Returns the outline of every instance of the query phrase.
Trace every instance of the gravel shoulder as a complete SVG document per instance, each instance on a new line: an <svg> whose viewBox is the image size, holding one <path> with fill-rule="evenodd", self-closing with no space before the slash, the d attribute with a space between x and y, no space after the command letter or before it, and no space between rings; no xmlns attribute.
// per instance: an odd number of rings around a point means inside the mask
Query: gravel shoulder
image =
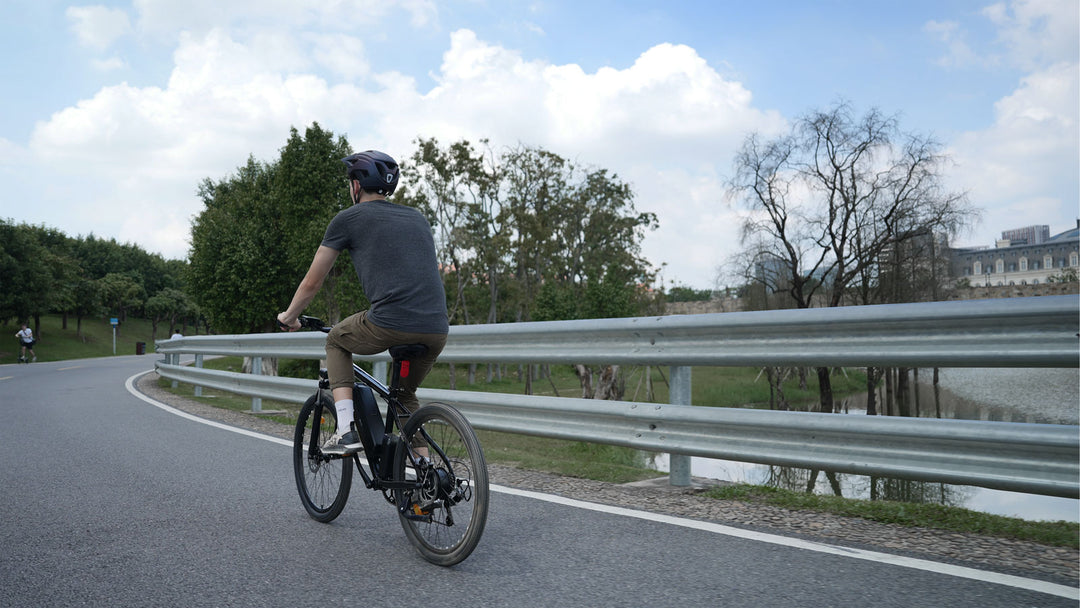
<svg viewBox="0 0 1080 608"><path fill-rule="evenodd" d="M497 464L489 464L489 477L493 484L557 495L572 499L681 517L830 544L908 556L1041 580L1075 587L1080 586L1080 553L1075 549L1045 546L1037 543L919 528L911 528L822 513L796 511L747 502L714 500L701 495L705 480L695 480L695 487L673 489L666 481L617 484L560 476ZM139 378L135 387L146 396L193 415L273 436L292 440L292 428L254 415L217 408L175 395L158 387L158 373L150 372Z"/></svg>

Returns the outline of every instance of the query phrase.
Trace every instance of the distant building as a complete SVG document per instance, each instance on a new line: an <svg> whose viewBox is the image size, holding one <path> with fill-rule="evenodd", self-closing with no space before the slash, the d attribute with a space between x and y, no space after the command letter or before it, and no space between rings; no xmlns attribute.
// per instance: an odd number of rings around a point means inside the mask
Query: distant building
<svg viewBox="0 0 1080 608"><path fill-rule="evenodd" d="M1037 245L1045 242L1050 239L1049 225L1037 225L1022 228L1007 230L1002 232L1001 240L1008 241L1013 245Z"/></svg>
<svg viewBox="0 0 1080 608"><path fill-rule="evenodd" d="M1002 239L996 242L996 247L952 249L950 262L951 274L958 280L967 279L972 286L1036 285L1047 282L1050 277L1059 274L1066 268L1076 268L1080 273L1080 220L1077 220L1077 227L1050 237L1048 226L1032 226L1002 232Z"/></svg>

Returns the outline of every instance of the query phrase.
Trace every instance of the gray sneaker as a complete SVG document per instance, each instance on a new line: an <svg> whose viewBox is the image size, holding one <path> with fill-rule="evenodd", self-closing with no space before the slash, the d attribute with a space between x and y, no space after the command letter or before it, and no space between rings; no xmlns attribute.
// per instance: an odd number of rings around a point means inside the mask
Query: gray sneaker
<svg viewBox="0 0 1080 608"><path fill-rule="evenodd" d="M358 452L362 449L362 445L355 431L350 431L343 435L334 433L321 448L323 454L332 455L349 455Z"/></svg>

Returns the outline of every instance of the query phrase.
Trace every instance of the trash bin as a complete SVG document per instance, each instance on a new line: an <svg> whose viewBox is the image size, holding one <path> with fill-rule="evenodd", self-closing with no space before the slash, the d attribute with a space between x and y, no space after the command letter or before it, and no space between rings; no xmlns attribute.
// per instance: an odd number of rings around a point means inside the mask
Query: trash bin
<svg viewBox="0 0 1080 608"><path fill-rule="evenodd" d="M136 342L136 354L139 355L144 355L145 353L145 349L146 343L144 342Z"/></svg>

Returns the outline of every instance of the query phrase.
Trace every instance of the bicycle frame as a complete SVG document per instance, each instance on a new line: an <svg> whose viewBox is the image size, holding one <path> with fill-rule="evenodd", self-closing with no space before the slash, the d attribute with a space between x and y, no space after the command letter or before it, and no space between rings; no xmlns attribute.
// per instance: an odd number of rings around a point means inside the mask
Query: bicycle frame
<svg viewBox="0 0 1080 608"><path fill-rule="evenodd" d="M363 467L358 454L350 455L367 489L382 490L407 490L419 487L415 481L393 480L385 465L393 462L395 449L409 449L402 445L400 439L395 432L395 426L399 430L403 429L401 418L409 416L408 412L397 398L395 388L387 386L353 362L354 380L354 391L361 386L367 386L387 403L383 433L381 437L371 436L361 417L357 416L355 421L358 434L369 436L375 450L364 449L370 474ZM309 454L316 453L318 432L314 432L309 447ZM321 420L321 400L315 410L316 420ZM325 378L320 378L320 388L329 388L329 381ZM395 361L395 378L400 361ZM430 441L430 437L421 432L425 439ZM436 450L441 451L438 446L434 446ZM358 408L360 404L353 404ZM409 459L414 461L410 454Z"/></svg>

